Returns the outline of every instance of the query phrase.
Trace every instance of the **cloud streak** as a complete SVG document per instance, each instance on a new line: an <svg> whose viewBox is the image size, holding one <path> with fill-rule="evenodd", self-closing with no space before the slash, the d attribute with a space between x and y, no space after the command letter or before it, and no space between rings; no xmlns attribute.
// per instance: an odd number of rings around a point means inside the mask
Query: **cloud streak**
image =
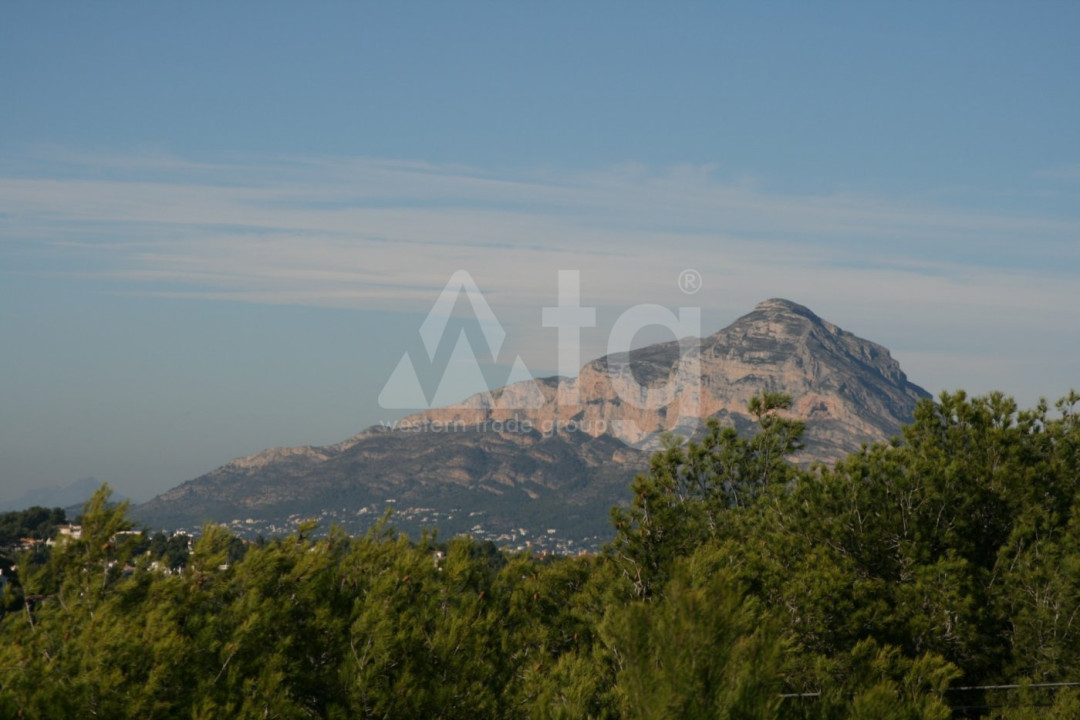
<svg viewBox="0 0 1080 720"><path fill-rule="evenodd" d="M227 163L204 163L158 155L84 155L53 150L0 180L1 251L7 270L57 273L103 281L116 292L209 300L424 312L453 271L467 268L508 326L538 327L540 308L553 303L557 269L581 269L584 302L615 309L639 302L687 304L674 282L680 271L693 266L705 279L705 291L692 299L728 316L776 294L806 302L823 314L867 325L862 334L880 338L872 324L890 317L894 346L916 348L925 334L972 347L991 347L995 322L1051 327L1074 322L1072 309L1080 305L1080 222L1076 218L945 206L901 197L894 199L850 194L796 195L719 177L715 168L683 166L658 170L632 165L587 172L490 173L480 169L367 158L285 158ZM522 339L514 351L544 355L543 342Z"/></svg>

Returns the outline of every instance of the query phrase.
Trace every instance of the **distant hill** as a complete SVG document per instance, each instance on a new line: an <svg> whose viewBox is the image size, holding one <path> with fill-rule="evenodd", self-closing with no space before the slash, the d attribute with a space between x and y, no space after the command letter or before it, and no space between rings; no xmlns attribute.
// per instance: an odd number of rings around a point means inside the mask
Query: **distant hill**
<svg viewBox="0 0 1080 720"><path fill-rule="evenodd" d="M335 446L275 448L230 463L152 499L134 510L136 518L154 527L195 529L204 521L231 523L240 534L285 532L300 518L315 516L354 531L369 526L388 506L397 509L392 523L406 531L435 526L445 535L466 531L504 544L568 550L599 545L611 534L607 519L611 505L626 503L630 479L645 467L665 432L693 435L708 417L748 432L754 424L745 407L751 397L765 390L789 393L793 399L792 414L807 421L806 446L795 462L832 462L864 444L890 438L910 419L916 402L930 394L910 382L886 348L846 332L790 300L774 299L763 302L723 330L698 341L664 343L588 362L576 379L552 378L525 381L474 396L457 405L416 413L391 429L373 427Z"/></svg>
<svg viewBox="0 0 1080 720"><path fill-rule="evenodd" d="M67 510L69 517L75 517L81 510L83 505L103 483L94 477L86 477L66 486L59 485L32 489L16 500L0 504L0 510L9 511L17 511L37 506L49 508L61 507ZM119 502L126 498L115 492L112 497L112 501Z"/></svg>

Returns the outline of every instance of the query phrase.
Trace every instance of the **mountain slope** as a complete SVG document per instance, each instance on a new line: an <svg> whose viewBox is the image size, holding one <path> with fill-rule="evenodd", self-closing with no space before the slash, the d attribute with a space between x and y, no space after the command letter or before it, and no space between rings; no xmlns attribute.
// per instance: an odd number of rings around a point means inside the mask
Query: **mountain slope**
<svg viewBox="0 0 1080 720"><path fill-rule="evenodd" d="M726 328L698 342L668 342L588 362L576 379L527 381L471 397L459 405L422 412L400 421L399 427L471 425L519 420L543 429L569 426L592 435L608 434L636 447L655 449L662 431L693 431L705 417L725 418L739 427L752 421L745 409L750 398L763 391L786 392L794 399L793 415L808 420L807 449L800 460L834 461L865 443L892 437L909 420L915 401L930 394L910 382L885 347L860 338L818 317L810 309L787 300L766 300ZM699 372L689 374L687 366L696 366Z"/></svg>
<svg viewBox="0 0 1080 720"><path fill-rule="evenodd" d="M367 526L388 504L399 509L393 523L408 530L437 525L444 534L466 531L503 542L567 549L595 545L607 535L609 506L624 502L629 481L642 469L666 430L691 435L709 416L743 430L753 425L745 409L750 397L765 390L789 393L793 398L792 415L807 420L806 447L795 460L832 462L865 443L891 438L910 417L916 401L929 394L909 381L885 348L844 331L797 303L773 298L708 338L659 344L589 362L576 379L554 378L526 381L471 397L459 405L421 412L404 419L392 430L374 427L335 446L273 449L234 461L137 507L136 517L158 528L197 527L202 521L237 522L237 531L281 532L301 517L316 515L354 530Z"/></svg>

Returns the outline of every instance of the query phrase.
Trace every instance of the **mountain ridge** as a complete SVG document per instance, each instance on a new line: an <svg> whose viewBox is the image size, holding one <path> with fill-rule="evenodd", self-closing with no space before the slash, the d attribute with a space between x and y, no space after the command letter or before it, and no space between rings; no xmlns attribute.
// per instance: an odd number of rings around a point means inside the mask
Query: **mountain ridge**
<svg viewBox="0 0 1080 720"><path fill-rule="evenodd" d="M754 423L746 408L751 397L767 390L792 395L791 415L806 421L805 447L793 461L830 463L866 443L890 439L909 420L916 402L930 394L910 381L885 347L853 335L791 300L771 298L710 336L656 344L586 362L576 378L551 377L523 381L472 396L455 405L416 412L389 428L373 426L335 445L269 449L237 459L172 489L135 509L136 517L157 527L196 526L203 520L240 523L245 528L288 529L288 518L311 513L358 530L390 504L400 508L396 523L415 530L425 523L452 532L473 532L503 541L543 533L582 544L605 533L609 506L622 503L632 476L643 469L667 432L692 436L709 417L746 432ZM405 507L426 509L412 528Z"/></svg>

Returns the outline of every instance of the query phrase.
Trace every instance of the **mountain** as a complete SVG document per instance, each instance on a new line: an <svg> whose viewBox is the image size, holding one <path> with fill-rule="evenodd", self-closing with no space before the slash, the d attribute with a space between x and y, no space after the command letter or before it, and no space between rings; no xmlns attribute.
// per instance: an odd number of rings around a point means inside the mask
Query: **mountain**
<svg viewBox="0 0 1080 720"><path fill-rule="evenodd" d="M32 489L16 500L4 503L0 506L0 510L18 511L37 506L50 508L59 507L67 509L69 517L74 517L80 512L85 501L89 499L100 486L102 482L92 477L86 477L66 486L53 486ZM113 500L118 502L124 500L123 496L114 493Z"/></svg>
<svg viewBox="0 0 1080 720"><path fill-rule="evenodd" d="M460 404L413 414L391 428L373 427L335 446L274 448L228 464L165 493L135 509L135 516L153 527L194 529L205 520L230 523L241 534L286 532L302 518L316 516L356 531L370 525L387 506L396 508L393 524L406 530L437 526L443 535L466 531L503 543L566 550L597 545L609 537L608 508L626 501L628 484L669 431L691 436L711 416L742 431L753 426L745 407L752 396L764 391L786 392L793 397L792 415L806 420L805 446L795 462L831 462L867 443L890 438L910 419L916 402L930 394L910 382L886 348L848 333L792 301L772 298L710 337L662 343L586 363L576 379L548 378L520 382L470 397Z"/></svg>

